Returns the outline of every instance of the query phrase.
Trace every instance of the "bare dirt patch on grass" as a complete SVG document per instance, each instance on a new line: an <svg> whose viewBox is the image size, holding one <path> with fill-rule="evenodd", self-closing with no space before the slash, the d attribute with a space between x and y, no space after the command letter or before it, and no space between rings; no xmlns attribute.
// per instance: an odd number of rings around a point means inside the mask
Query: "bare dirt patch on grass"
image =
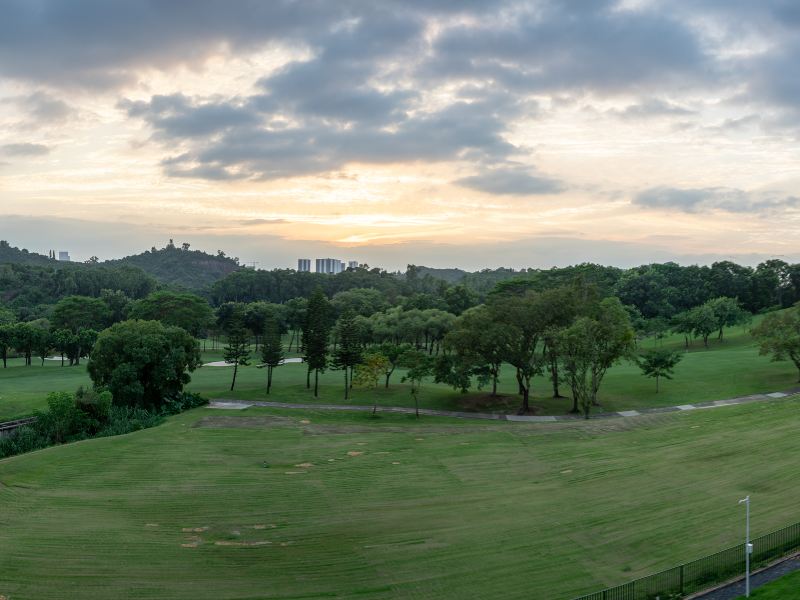
<svg viewBox="0 0 800 600"><path fill-rule="evenodd" d="M281 426L288 426L297 423L293 419L286 417L269 415L261 416L236 417L230 416L207 416L200 419L192 425L195 428L222 428L245 429L260 429Z"/></svg>

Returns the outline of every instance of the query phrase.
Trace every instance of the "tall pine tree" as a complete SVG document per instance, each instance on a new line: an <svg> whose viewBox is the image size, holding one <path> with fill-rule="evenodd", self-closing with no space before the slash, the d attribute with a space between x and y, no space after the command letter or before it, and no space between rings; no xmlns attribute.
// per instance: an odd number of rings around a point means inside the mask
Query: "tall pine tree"
<svg viewBox="0 0 800 600"><path fill-rule="evenodd" d="M269 395L272 383L273 369L281 365L284 359L284 354L281 339L281 334L280 327L277 320L273 315L268 315L265 320L263 335L263 341L261 349L261 354L263 366L267 368L267 393Z"/></svg>
<svg viewBox="0 0 800 600"><path fill-rule="evenodd" d="M232 382L230 390L233 391L235 384L239 366L248 366L250 357L249 338L248 333L243 324L243 314L241 310L236 310L228 323L227 332L228 343L224 349L224 359L226 362L234 365L234 369Z"/></svg>
<svg viewBox="0 0 800 600"><path fill-rule="evenodd" d="M318 381L320 372L324 372L328 364L328 344L331 326L331 306L322 289L317 287L309 299L303 336L305 352L305 357L308 367L307 385L310 385L310 374L313 370L315 375L314 390L314 396L318 398Z"/></svg>
<svg viewBox="0 0 800 600"><path fill-rule="evenodd" d="M362 361L362 350L356 325L355 315L351 310L347 310L339 319L337 325L339 337L339 343L334 353L333 365L335 369L343 370L345 378L345 400L349 399L349 394L352 383L352 374L354 367Z"/></svg>

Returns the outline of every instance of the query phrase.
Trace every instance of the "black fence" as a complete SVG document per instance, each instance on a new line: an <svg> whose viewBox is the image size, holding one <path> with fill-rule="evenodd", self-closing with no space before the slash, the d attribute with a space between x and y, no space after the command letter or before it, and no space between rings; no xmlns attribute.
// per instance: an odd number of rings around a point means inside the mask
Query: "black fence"
<svg viewBox="0 0 800 600"><path fill-rule="evenodd" d="M708 556L611 588L576 598L575 600L674 600L723 582L739 574L744 574L745 566L745 552L743 543L735 547L729 548ZM751 540L753 547L751 558L751 568L757 568L776 559L800 549L800 522Z"/></svg>

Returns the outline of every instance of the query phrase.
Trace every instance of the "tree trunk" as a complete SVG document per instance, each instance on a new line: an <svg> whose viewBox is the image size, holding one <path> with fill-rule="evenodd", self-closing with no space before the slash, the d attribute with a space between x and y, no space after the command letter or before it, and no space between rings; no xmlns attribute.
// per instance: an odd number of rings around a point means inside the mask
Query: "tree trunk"
<svg viewBox="0 0 800 600"><path fill-rule="evenodd" d="M345 400L349 400L349 392L350 388L348 380L348 368L346 365L344 368L345 391Z"/></svg>
<svg viewBox="0 0 800 600"><path fill-rule="evenodd" d="M267 394L270 394L272 379L272 375L273 367L268 365L267 370L268 368L267 379Z"/></svg>
<svg viewBox="0 0 800 600"><path fill-rule="evenodd" d="M288 352L292 352L291 351L295 336L295 332L293 329L292 331L288 347Z"/></svg>
<svg viewBox="0 0 800 600"><path fill-rule="evenodd" d="M578 400L578 395L574 386L572 388L573 402L573 406L571 411L570 412L575 414L579 413Z"/></svg>
<svg viewBox="0 0 800 600"><path fill-rule="evenodd" d="M315 369L315 377L314 390L314 394L315 398L318 398L318 377L319 373L318 369Z"/></svg>
<svg viewBox="0 0 800 600"><path fill-rule="evenodd" d="M558 363L557 359L551 359L551 379L553 387L553 398L562 398L559 389L559 382Z"/></svg>
<svg viewBox="0 0 800 600"><path fill-rule="evenodd" d="M307 376L306 385L307 389L310 389L310 381L311 367L309 366L307 370Z"/></svg>
<svg viewBox="0 0 800 600"><path fill-rule="evenodd" d="M705 347L708 348L708 340L709 334L704 334L703 338Z"/></svg>
<svg viewBox="0 0 800 600"><path fill-rule="evenodd" d="M236 378L238 370L238 361L237 359L234 363L234 371L231 386L230 391L233 391L235 386Z"/></svg>
<svg viewBox="0 0 800 600"><path fill-rule="evenodd" d="M416 418L419 418L419 413L418 396L418 392L415 388L412 392L413 398L414 396L415 406L415 412Z"/></svg>
<svg viewBox="0 0 800 600"><path fill-rule="evenodd" d="M492 373L493 386L492 391L492 397L496 397L497 393L498 373L496 368Z"/></svg>
<svg viewBox="0 0 800 600"><path fill-rule="evenodd" d="M388 390L391 373L386 373L385 380L385 388Z"/></svg>
<svg viewBox="0 0 800 600"><path fill-rule="evenodd" d="M529 387L523 387L523 400L521 409L519 414L527 414L529 411L529 394L530 392Z"/></svg>

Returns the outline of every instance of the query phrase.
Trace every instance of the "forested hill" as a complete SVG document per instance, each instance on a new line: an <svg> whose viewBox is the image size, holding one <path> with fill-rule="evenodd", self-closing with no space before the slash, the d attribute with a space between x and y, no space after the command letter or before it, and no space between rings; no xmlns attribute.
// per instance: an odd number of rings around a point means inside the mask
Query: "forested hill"
<svg viewBox="0 0 800 600"><path fill-rule="evenodd" d="M433 278L442 280L452 284L460 283L461 281L468 273L462 269L454 268L435 268L423 266L409 265L405 276L410 277L416 276L421 278L427 275Z"/></svg>
<svg viewBox="0 0 800 600"><path fill-rule="evenodd" d="M0 240L0 264L9 263L31 265L54 265L56 261L44 255L28 251L27 249L21 249L11 246L6 240Z"/></svg>
<svg viewBox="0 0 800 600"><path fill-rule="evenodd" d="M221 251L214 255L197 250L191 250L187 243L178 248L171 242L163 249L153 248L142 253L115 260L105 261L103 265L114 266L126 265L138 267L161 282L173 286L194 290L201 290L209 287L214 283L240 268L238 259L228 257Z"/></svg>

